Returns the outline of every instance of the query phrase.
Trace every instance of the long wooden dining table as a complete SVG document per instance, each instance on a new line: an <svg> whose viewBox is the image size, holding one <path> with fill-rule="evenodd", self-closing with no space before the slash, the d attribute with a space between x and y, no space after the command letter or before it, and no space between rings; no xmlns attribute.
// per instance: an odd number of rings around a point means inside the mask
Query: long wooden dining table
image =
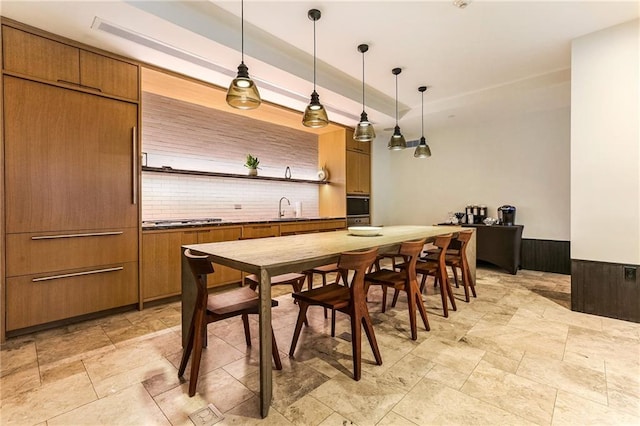
<svg viewBox="0 0 640 426"><path fill-rule="evenodd" d="M385 226L377 236L359 236L351 235L348 230L233 241L187 245L182 246L183 250L187 248L200 253L210 255L214 263L226 266L257 275L260 279L259 293L260 305L259 313L260 361L260 411L263 418L268 415L272 394L271 287L271 276L310 269L318 266L337 262L341 253L378 247L381 253L393 251L404 241L426 238L427 242L432 241L439 235L450 233L456 234L461 228L457 226ZM183 254L182 267L182 333L184 346L193 311L196 294L196 286ZM475 233L467 249L467 255L474 279L475 279Z"/></svg>

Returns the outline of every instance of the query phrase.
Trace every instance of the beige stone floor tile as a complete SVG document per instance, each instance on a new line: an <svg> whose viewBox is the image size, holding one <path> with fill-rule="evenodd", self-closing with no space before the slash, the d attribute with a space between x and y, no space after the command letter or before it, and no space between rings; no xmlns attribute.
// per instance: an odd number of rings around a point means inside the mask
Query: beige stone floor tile
<svg viewBox="0 0 640 426"><path fill-rule="evenodd" d="M562 359L564 361L583 366L590 369L600 371L604 373L605 371L605 363L604 359L602 359L579 353L568 350L566 350Z"/></svg>
<svg viewBox="0 0 640 426"><path fill-rule="evenodd" d="M167 328L166 324L159 320L151 320L153 321L142 322L142 321L135 324L126 324L121 327L105 329L105 332L114 344L147 337L154 332L163 331Z"/></svg>
<svg viewBox="0 0 640 426"><path fill-rule="evenodd" d="M552 306L544 312L544 319L561 323L578 328L581 328L596 331L602 331L602 317L594 315L572 311L571 310L556 306Z"/></svg>
<svg viewBox="0 0 640 426"><path fill-rule="evenodd" d="M625 337L640 340L640 324L622 320L604 317L601 317L603 330L613 336L618 337Z"/></svg>
<svg viewBox="0 0 640 426"><path fill-rule="evenodd" d="M2 425L16 425L35 424L85 405L97 399L90 380L86 373L82 373L18 394L3 400L2 409Z"/></svg>
<svg viewBox="0 0 640 426"><path fill-rule="evenodd" d="M394 386L408 392L419 381L434 367L434 363L423 358L415 356L411 354L407 354L392 365L383 373L379 375L375 378L377 384L382 387L387 386Z"/></svg>
<svg viewBox="0 0 640 426"><path fill-rule="evenodd" d="M549 424L551 420L556 396L556 389L520 376L495 368L486 362L481 361L460 390L464 393L490 404L496 405L504 410L526 418L538 424Z"/></svg>
<svg viewBox="0 0 640 426"><path fill-rule="evenodd" d="M89 425L93 426L102 425L171 425L149 394L145 390L142 385L138 384L125 389L120 392L95 401L58 416L48 419L47 426L63 425Z"/></svg>
<svg viewBox="0 0 640 426"><path fill-rule="evenodd" d="M523 330L534 331L541 334L546 334L554 337L560 340L566 340L568 334L569 326L563 323L559 323L555 321L551 321L544 318L544 316L531 311L525 308L519 308L514 314L507 325L511 327L523 329Z"/></svg>
<svg viewBox="0 0 640 426"><path fill-rule="evenodd" d="M134 384L143 383L151 396L180 385L180 381L177 375L177 370L167 359L159 359L157 360L151 360L135 368L131 368L121 372L99 380L92 378L94 388L99 398L113 394Z"/></svg>
<svg viewBox="0 0 640 426"><path fill-rule="evenodd" d="M435 382L441 383L443 385L457 390L461 389L468 378L471 372L464 372L445 366L438 364L434 364L434 366L429 370L425 376L425 378Z"/></svg>
<svg viewBox="0 0 640 426"><path fill-rule="evenodd" d="M575 394L560 390L557 396L554 411L552 425L563 425L572 426L578 424L603 425L615 425L619 426L626 425L636 425L640 424L640 413L634 415L582 398Z"/></svg>
<svg viewBox="0 0 640 426"><path fill-rule="evenodd" d="M7 375L14 373L23 368L32 368L37 361L37 355L35 341L31 340L18 340L14 341L8 341L2 345L2 349L0 351L0 379Z"/></svg>
<svg viewBox="0 0 640 426"><path fill-rule="evenodd" d="M247 355L224 341L214 336L209 335L208 340L208 347L202 350L200 366L199 367L199 376L243 358ZM173 365L177 369L179 367L183 353L182 349L165 356ZM184 376L188 380L190 375L191 363L194 354L193 352L186 367Z"/></svg>
<svg viewBox="0 0 640 426"><path fill-rule="evenodd" d="M250 399L224 414L224 419L215 425L218 426L233 425L252 426L256 425L277 426L286 426L291 424L282 414L272 407L270 409L266 419L261 418L259 406L260 406L257 396Z"/></svg>
<svg viewBox="0 0 640 426"><path fill-rule="evenodd" d="M518 375L552 387L570 392L590 400L603 404L607 404L606 381L606 377L602 372L585 367L583 365L525 354L516 373Z"/></svg>
<svg viewBox="0 0 640 426"><path fill-rule="evenodd" d="M50 383L78 374L86 372L84 364L80 359L65 363L57 363L40 366L40 376L43 384Z"/></svg>
<svg viewBox="0 0 640 426"><path fill-rule="evenodd" d="M31 367L24 367L17 370L10 374L8 374L1 378L0 393L0 400L4 400L18 394L37 388L41 385L40 372L36 362L34 362Z"/></svg>
<svg viewBox="0 0 640 426"><path fill-rule="evenodd" d="M467 344L471 347L483 350L488 354L490 353L502 357L507 358L517 363L519 363L524 355L525 349L513 347L513 342L507 341L509 340L498 342L491 340L491 335L486 338L468 333L460 339L460 342Z"/></svg>
<svg viewBox="0 0 640 426"><path fill-rule="evenodd" d="M463 425L467 424L484 425L525 425L534 424L527 419L517 416L497 407L431 380L423 379L393 408L394 412L418 425Z"/></svg>
<svg viewBox="0 0 640 426"><path fill-rule="evenodd" d="M39 364L43 365L60 361L68 362L84 358L89 353L98 353L114 348L112 342L100 326L95 325L90 327L75 329L71 332L60 334L51 333L51 335L45 334L38 334L36 340L36 345Z"/></svg>
<svg viewBox="0 0 640 426"><path fill-rule="evenodd" d="M562 359L565 349L565 339L561 338L541 332L526 330L509 326L498 326L500 325L486 327L477 325L466 334L469 339L480 338L492 342L496 347L509 348L509 352L514 350L525 352L556 359Z"/></svg>
<svg viewBox="0 0 640 426"><path fill-rule="evenodd" d="M403 417L395 412L391 411L381 420L377 424L377 426L415 426L416 424Z"/></svg>
<svg viewBox="0 0 640 426"><path fill-rule="evenodd" d="M470 346L463 342L455 342L443 339L432 337L423 342L411 352L412 355L424 358L433 362L465 373L469 373L473 370L484 355L485 351Z"/></svg>
<svg viewBox="0 0 640 426"><path fill-rule="evenodd" d="M282 359L283 370L273 370L272 406L283 414L287 408L306 395L329 380L329 378L316 370L304 364L288 358ZM257 394L259 393L259 372L257 372L239 380L247 387Z"/></svg>
<svg viewBox="0 0 640 426"><path fill-rule="evenodd" d="M316 399L308 395L306 395L287 407L282 413L292 424L301 426L318 425L328 418L334 411Z"/></svg>
<svg viewBox="0 0 640 426"><path fill-rule="evenodd" d="M339 413L333 412L330 416L317 426L358 426L357 424L341 415Z"/></svg>
<svg viewBox="0 0 640 426"><path fill-rule="evenodd" d="M338 375L310 392L310 395L348 419L362 426L375 424L383 418L404 396L404 391L392 385L381 387L367 377L363 377L360 381L356 381L349 377Z"/></svg>
<svg viewBox="0 0 640 426"><path fill-rule="evenodd" d="M517 360L490 352L486 352L482 359L482 361L487 363L493 367L509 373L515 373L519 365L520 359Z"/></svg>
<svg viewBox="0 0 640 426"><path fill-rule="evenodd" d="M609 406L631 414L640 416L640 366L634 363L625 363L617 361L606 361L606 368L607 389Z"/></svg>
<svg viewBox="0 0 640 426"><path fill-rule="evenodd" d="M596 331L572 326L569 330L566 346L567 351L574 352L590 358L595 358L611 362L618 361L628 364L633 364L640 365L640 340L633 338L612 335L607 331Z"/></svg>

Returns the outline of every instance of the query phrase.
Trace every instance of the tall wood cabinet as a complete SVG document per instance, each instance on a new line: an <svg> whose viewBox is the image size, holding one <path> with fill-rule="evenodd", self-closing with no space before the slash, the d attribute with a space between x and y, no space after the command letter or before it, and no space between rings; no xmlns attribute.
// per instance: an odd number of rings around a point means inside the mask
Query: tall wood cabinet
<svg viewBox="0 0 640 426"><path fill-rule="evenodd" d="M139 174L137 136L138 110L138 66L3 24L3 109L5 241L5 288L4 325L7 332L138 302Z"/></svg>
<svg viewBox="0 0 640 426"><path fill-rule="evenodd" d="M346 135L346 193L359 195L370 194L370 142L359 142L353 140L353 131L347 128Z"/></svg>

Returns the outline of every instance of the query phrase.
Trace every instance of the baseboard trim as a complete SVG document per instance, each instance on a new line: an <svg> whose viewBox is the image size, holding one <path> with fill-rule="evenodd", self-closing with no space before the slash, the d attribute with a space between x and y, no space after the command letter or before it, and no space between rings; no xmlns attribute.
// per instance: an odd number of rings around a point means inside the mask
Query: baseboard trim
<svg viewBox="0 0 640 426"><path fill-rule="evenodd" d="M640 265L623 264L572 259L571 288L571 310L635 322L640 322L640 275L637 273ZM625 279L625 268L636 268L635 280Z"/></svg>
<svg viewBox="0 0 640 426"><path fill-rule="evenodd" d="M557 273L569 275L571 271L570 241L565 241L534 239L522 238L521 267L523 269Z"/></svg>

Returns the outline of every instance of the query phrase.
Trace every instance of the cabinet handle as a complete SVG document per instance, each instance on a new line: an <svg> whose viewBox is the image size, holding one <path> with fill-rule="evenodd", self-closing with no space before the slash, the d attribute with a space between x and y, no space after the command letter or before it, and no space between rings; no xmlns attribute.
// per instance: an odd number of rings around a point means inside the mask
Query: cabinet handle
<svg viewBox="0 0 640 426"><path fill-rule="evenodd" d="M122 267L116 267L101 269L94 270L82 272L63 274L55 275L44 277L36 278L32 279L32 282L39 282L58 279L64 278L81 276L102 273L118 271L125 269L121 266Z"/></svg>
<svg viewBox="0 0 640 426"><path fill-rule="evenodd" d="M34 240L42 240L55 239L68 238L83 237L106 236L120 235L123 234L123 231L115 231L111 232L86 233L74 234L66 234L52 235L32 236L31 239Z"/></svg>
<svg viewBox="0 0 640 426"><path fill-rule="evenodd" d="M138 164L137 160L138 156L137 147L137 128L135 125L132 130L132 182L133 187L132 190L132 204L135 205L137 204L138 184L137 178L138 170Z"/></svg>
<svg viewBox="0 0 640 426"><path fill-rule="evenodd" d="M100 92L101 94L102 92L102 90L100 88L86 85L80 84L79 85L80 87Z"/></svg>
<svg viewBox="0 0 640 426"><path fill-rule="evenodd" d="M62 83L68 84L79 87L82 85L79 83L74 82L61 79L57 79L57 82Z"/></svg>

